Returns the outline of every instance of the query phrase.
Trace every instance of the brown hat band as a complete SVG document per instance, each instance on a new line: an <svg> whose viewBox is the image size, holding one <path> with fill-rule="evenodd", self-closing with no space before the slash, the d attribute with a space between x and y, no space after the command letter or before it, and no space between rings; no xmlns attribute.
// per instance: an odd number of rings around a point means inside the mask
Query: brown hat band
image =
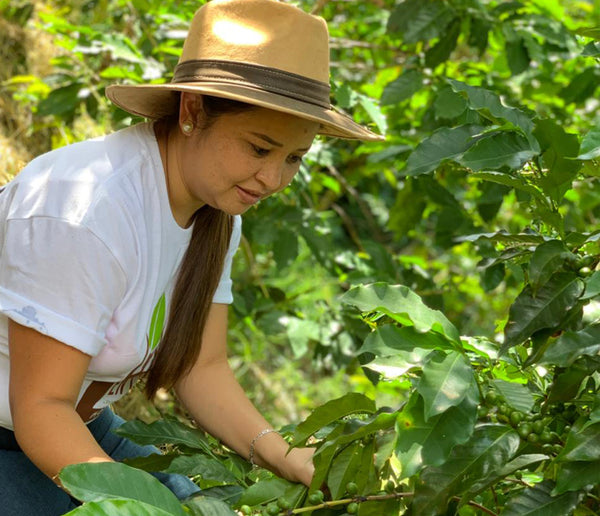
<svg viewBox="0 0 600 516"><path fill-rule="evenodd" d="M260 89L319 106L327 109L331 109L329 98L330 88L328 84L292 73L269 67L248 63L218 60L190 60L177 64L171 83L182 83L212 81L241 85Z"/></svg>

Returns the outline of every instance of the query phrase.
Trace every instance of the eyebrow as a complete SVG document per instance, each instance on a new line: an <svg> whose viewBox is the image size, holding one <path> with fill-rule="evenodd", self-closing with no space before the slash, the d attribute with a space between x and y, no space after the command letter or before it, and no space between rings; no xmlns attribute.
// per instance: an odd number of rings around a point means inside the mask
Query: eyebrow
<svg viewBox="0 0 600 516"><path fill-rule="evenodd" d="M260 133L255 132L251 132L251 134L262 139L266 142L277 147L283 147L283 144L274 140L270 137L267 135ZM307 151L311 148L310 147L304 148L296 149L299 151Z"/></svg>

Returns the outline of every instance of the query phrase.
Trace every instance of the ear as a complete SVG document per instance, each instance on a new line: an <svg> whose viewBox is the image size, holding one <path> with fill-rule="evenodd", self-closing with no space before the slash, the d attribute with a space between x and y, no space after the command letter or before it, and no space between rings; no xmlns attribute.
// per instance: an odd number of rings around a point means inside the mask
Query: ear
<svg viewBox="0 0 600 516"><path fill-rule="evenodd" d="M202 127L204 118L203 99L203 95L186 92L182 92L180 97L179 120L179 126L180 128L184 125L182 124L191 122L195 128Z"/></svg>

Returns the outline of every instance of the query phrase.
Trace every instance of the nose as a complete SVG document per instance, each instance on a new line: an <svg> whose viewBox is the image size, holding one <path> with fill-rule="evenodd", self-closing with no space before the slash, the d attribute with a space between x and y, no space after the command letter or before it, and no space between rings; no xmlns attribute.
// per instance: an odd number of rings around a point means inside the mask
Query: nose
<svg viewBox="0 0 600 516"><path fill-rule="evenodd" d="M274 192L285 186L283 184L284 177L285 163L282 163L278 161L267 162L263 163L261 167L256 174L256 179L270 192Z"/></svg>

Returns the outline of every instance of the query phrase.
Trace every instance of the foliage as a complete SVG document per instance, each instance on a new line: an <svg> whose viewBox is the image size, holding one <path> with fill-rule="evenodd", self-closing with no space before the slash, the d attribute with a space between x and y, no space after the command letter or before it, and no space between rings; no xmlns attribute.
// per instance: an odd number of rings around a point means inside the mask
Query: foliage
<svg viewBox="0 0 600 516"><path fill-rule="evenodd" d="M254 470L215 442L199 447L170 435L175 448L151 463L136 461L136 467L191 473L205 490L203 498L187 502L184 511L194 514L231 514L231 507L275 514L448 514L591 515L599 513L600 390L597 298L600 291L598 164L600 140L597 96L600 48L600 6L597 1L383 0L376 2L299 2L307 11L314 5L329 22L332 38L332 93L339 106L388 135L384 143L317 140L294 186L244 217L244 239L235 270L236 287L231 336L235 366L250 394L277 422L298 414L280 404L282 386L297 395L288 405L317 408L299 425L285 428L295 445L314 445L317 474L309 492ZM16 102L34 110L33 133L54 124L53 145L75 140L77 120L95 119L99 125L117 128L134 122L128 114L109 108L102 91L110 81L167 81L196 2L106 0L95 2L60 2L39 15L41 26L63 48L49 76L14 75L1 84ZM107 491L112 497L79 496L87 503L73 512L177 514L177 509L128 500L118 491ZM0 2L0 13L12 24L24 27L33 15L30 2ZM315 377L347 371L344 387L323 389ZM80 488L90 489L85 476L97 467L99 476L90 485L102 485L101 464L81 467ZM151 480L136 470L121 468L133 484L150 485ZM292 508L272 505L283 496Z"/></svg>

